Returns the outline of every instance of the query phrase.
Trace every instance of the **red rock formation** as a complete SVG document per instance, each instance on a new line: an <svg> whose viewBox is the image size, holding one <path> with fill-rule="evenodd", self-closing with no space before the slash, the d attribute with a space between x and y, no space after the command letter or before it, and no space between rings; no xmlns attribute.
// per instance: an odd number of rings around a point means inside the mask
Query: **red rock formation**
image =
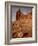
<svg viewBox="0 0 38 46"><path fill-rule="evenodd" d="M16 14L16 19L17 21L20 17L21 12L20 9L19 9Z"/></svg>
<svg viewBox="0 0 38 46"><path fill-rule="evenodd" d="M12 25L13 38L21 38L28 37L32 37L32 12L28 13L28 15L23 15L25 14L21 13L20 9L18 12L17 10L16 16L16 20Z"/></svg>

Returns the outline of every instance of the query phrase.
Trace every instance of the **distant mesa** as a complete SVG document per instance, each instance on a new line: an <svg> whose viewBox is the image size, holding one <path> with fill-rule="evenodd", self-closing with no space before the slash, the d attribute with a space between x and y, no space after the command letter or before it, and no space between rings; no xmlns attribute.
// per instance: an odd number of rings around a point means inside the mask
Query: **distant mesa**
<svg viewBox="0 0 38 46"><path fill-rule="evenodd" d="M22 13L20 9L18 9L18 11L16 13L16 20L20 19L21 18L32 18L32 12L30 12L26 15Z"/></svg>

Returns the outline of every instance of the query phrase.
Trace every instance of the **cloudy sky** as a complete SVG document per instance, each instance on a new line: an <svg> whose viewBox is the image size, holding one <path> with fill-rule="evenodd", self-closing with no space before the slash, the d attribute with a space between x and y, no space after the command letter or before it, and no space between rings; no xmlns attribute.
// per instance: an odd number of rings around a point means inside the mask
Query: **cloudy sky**
<svg viewBox="0 0 38 46"><path fill-rule="evenodd" d="M16 12L20 9L23 14L27 14L28 12L32 11L32 8L30 7L22 7L16 6L12 6L12 21L16 20Z"/></svg>

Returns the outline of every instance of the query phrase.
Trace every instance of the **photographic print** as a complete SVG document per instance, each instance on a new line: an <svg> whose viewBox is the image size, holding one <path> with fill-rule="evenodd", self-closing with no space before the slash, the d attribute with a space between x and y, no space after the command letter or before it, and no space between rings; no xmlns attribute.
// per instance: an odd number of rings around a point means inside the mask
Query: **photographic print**
<svg viewBox="0 0 38 46"><path fill-rule="evenodd" d="M31 37L32 37L32 8L30 7L22 7L18 6L18 7L13 6L12 9L12 31L11 29L12 33L12 38L23 38L28 37L26 38Z"/></svg>
<svg viewBox="0 0 38 46"><path fill-rule="evenodd" d="M5 44L15 44L19 43L17 44L22 43L33 43L37 42L37 4L33 3L34 4L30 3L26 3L16 2L5 2Z"/></svg>

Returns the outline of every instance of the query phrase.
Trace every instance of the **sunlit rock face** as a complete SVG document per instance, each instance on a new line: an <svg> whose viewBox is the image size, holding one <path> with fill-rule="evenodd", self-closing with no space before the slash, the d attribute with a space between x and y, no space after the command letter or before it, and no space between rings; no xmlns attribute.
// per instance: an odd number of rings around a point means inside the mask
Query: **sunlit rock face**
<svg viewBox="0 0 38 46"><path fill-rule="evenodd" d="M21 12L20 9L16 12L16 22L15 20L12 24L12 37L15 38L21 38L28 37L32 37L32 12L28 12L28 14L26 15Z"/></svg>

